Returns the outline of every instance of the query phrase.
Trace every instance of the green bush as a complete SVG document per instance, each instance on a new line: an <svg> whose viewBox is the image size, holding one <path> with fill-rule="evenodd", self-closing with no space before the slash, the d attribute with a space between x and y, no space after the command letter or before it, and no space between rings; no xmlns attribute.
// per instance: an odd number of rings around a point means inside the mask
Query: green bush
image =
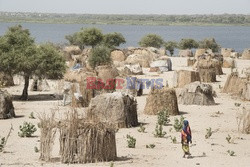
<svg viewBox="0 0 250 167"><path fill-rule="evenodd" d="M139 44L142 47L152 47L159 48L163 45L164 41L161 36L154 34L149 34L145 36L139 41L138 45Z"/></svg>
<svg viewBox="0 0 250 167"><path fill-rule="evenodd" d="M0 139L0 152L2 152L4 148L5 144L5 137L1 138Z"/></svg>
<svg viewBox="0 0 250 167"><path fill-rule="evenodd" d="M181 115L180 120L176 118L174 121L174 125L173 126L176 131L176 132L180 132L181 131L183 126L183 122L185 118L182 116Z"/></svg>
<svg viewBox="0 0 250 167"><path fill-rule="evenodd" d="M145 133L145 129L146 129L141 123L140 125L140 129L139 127L138 132L143 133Z"/></svg>
<svg viewBox="0 0 250 167"><path fill-rule="evenodd" d="M171 135L170 139L171 138L172 143L176 144L177 142L177 141L176 137L172 137Z"/></svg>
<svg viewBox="0 0 250 167"><path fill-rule="evenodd" d="M158 124L156 124L155 132L154 136L158 138L162 138L167 134L164 130L163 132L163 126Z"/></svg>
<svg viewBox="0 0 250 167"><path fill-rule="evenodd" d="M150 144L145 146L147 147L145 148L151 148L151 149L155 148L155 144Z"/></svg>
<svg viewBox="0 0 250 167"><path fill-rule="evenodd" d="M36 132L37 129L36 129L35 125L31 124L33 123L24 122L22 126L21 124L19 128L20 129L20 133L19 131L18 134L20 137L31 137L34 132Z"/></svg>
<svg viewBox="0 0 250 167"><path fill-rule="evenodd" d="M31 112L29 118L32 119L36 119L34 116L34 114L35 113Z"/></svg>
<svg viewBox="0 0 250 167"><path fill-rule="evenodd" d="M129 135L127 135L127 140L128 148L135 148L136 143L136 139L133 137Z"/></svg>
<svg viewBox="0 0 250 167"><path fill-rule="evenodd" d="M207 130L206 128L206 133L205 138L207 139L211 137L213 133L211 128L210 126Z"/></svg>
<svg viewBox="0 0 250 167"><path fill-rule="evenodd" d="M35 153L38 153L39 151L38 147L35 146L34 149Z"/></svg>
<svg viewBox="0 0 250 167"><path fill-rule="evenodd" d="M98 46L92 49L88 60L92 68L94 68L100 65L107 65L111 64L112 61L111 56L111 52L109 48L104 46Z"/></svg>
<svg viewBox="0 0 250 167"><path fill-rule="evenodd" d="M227 151L228 155L233 156L235 156L235 152L231 150L229 150Z"/></svg>
<svg viewBox="0 0 250 167"><path fill-rule="evenodd" d="M226 137L226 139L228 143L232 143L232 138L228 133L228 137Z"/></svg>
<svg viewBox="0 0 250 167"><path fill-rule="evenodd" d="M165 109L163 110L159 112L158 112L157 116L158 114L157 119L158 117L158 124L161 125L165 126L170 122L169 115L167 109Z"/></svg>

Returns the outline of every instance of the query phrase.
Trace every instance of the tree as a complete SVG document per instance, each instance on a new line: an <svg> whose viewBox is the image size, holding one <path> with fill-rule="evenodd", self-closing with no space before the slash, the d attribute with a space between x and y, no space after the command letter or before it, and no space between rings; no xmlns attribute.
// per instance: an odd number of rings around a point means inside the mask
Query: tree
<svg viewBox="0 0 250 167"><path fill-rule="evenodd" d="M65 60L59 59L59 55L55 51L50 53L46 52L40 47L36 47L34 40L30 35L29 30L23 29L21 25L17 25L9 28L5 35L1 37L0 56L0 71L10 74L12 76L16 74L23 75L25 83L22 95L20 99L27 100L28 96L28 91L29 81L30 77L34 74L42 74L45 76L50 76L47 74L52 74L56 75L61 76L65 70L63 70L65 67ZM54 72L59 70L62 70L61 72ZM45 54L50 54L46 56ZM59 63L57 62L62 61ZM37 72L40 71L40 73Z"/></svg>
<svg viewBox="0 0 250 167"><path fill-rule="evenodd" d="M164 41L161 37L155 34L149 34L145 36L139 41L141 42L137 43L142 47L152 47L159 48L163 45Z"/></svg>
<svg viewBox="0 0 250 167"><path fill-rule="evenodd" d="M178 47L178 46L177 42L173 41L169 41L165 43L164 44L165 49L169 51L171 56L174 54L174 49Z"/></svg>
<svg viewBox="0 0 250 167"><path fill-rule="evenodd" d="M216 42L214 38L207 38L199 42L199 48L206 49L210 49L214 52L218 52L220 47Z"/></svg>
<svg viewBox="0 0 250 167"><path fill-rule="evenodd" d="M198 44L194 39L182 39L179 43L179 48L184 50L187 49L198 48L199 45Z"/></svg>
<svg viewBox="0 0 250 167"><path fill-rule="evenodd" d="M110 64L112 60L111 57L111 52L109 48L105 46L98 46L94 48L91 51L90 56L88 60L92 68L96 68L94 67L101 65L105 65Z"/></svg>
<svg viewBox="0 0 250 167"><path fill-rule="evenodd" d="M126 41L122 34L120 33L115 32L113 33L109 33L104 35L103 41L104 45L105 45L110 48L112 48L120 46L120 44L122 44L126 43Z"/></svg>
<svg viewBox="0 0 250 167"><path fill-rule="evenodd" d="M83 28L79 31L81 32L77 32L72 35L65 36L65 37L69 42L71 44L77 45L81 48L83 48L85 44L85 46L91 46L92 48L101 43L103 39L103 35L101 31L102 30L100 30L96 28Z"/></svg>

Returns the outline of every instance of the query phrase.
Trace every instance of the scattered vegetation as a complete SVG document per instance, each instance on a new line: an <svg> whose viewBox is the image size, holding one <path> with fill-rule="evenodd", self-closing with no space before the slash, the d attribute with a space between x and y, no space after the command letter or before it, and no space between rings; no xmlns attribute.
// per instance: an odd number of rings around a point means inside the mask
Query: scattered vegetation
<svg viewBox="0 0 250 167"><path fill-rule="evenodd" d="M170 127L169 132L172 132L173 128L171 128Z"/></svg>
<svg viewBox="0 0 250 167"><path fill-rule="evenodd" d="M214 52L218 52L220 47L216 42L214 38L207 38L199 42L199 48L206 49L210 49Z"/></svg>
<svg viewBox="0 0 250 167"><path fill-rule="evenodd" d="M155 148L155 144L150 144L145 146L147 147L145 148L151 148L151 149Z"/></svg>
<svg viewBox="0 0 250 167"><path fill-rule="evenodd" d="M161 36L154 34L149 34L143 37L142 38L139 42L138 44L142 47L152 47L159 48L163 45L164 41Z"/></svg>
<svg viewBox="0 0 250 167"><path fill-rule="evenodd" d="M170 55L173 56L175 48L179 47L178 46L178 43L174 41L168 41L164 43L164 46L167 51L169 51Z"/></svg>
<svg viewBox="0 0 250 167"><path fill-rule="evenodd" d="M111 57L111 53L110 49L104 46L98 46L91 50L90 57L89 55L89 60L88 60L92 68L96 68L94 67L101 65L106 65L111 64L112 60Z"/></svg>
<svg viewBox="0 0 250 167"><path fill-rule="evenodd" d="M24 122L22 126L21 124L19 128L20 129L20 133L19 131L18 134L20 137L31 137L34 133L34 131L35 133L37 129L36 129L35 125L31 124L33 123Z"/></svg>
<svg viewBox="0 0 250 167"><path fill-rule="evenodd" d="M176 131L176 132L180 132L183 126L183 122L185 118L182 116L181 115L180 119L177 119L177 117L174 121L174 125L173 126Z"/></svg>
<svg viewBox="0 0 250 167"><path fill-rule="evenodd" d="M213 133L211 128L210 126L207 130L206 128L206 133L205 138L207 139L211 137Z"/></svg>
<svg viewBox="0 0 250 167"><path fill-rule="evenodd" d="M126 43L126 41L124 37L121 33L113 32L115 33L109 33L104 35L103 42L104 45L108 47L114 49L112 48L118 47L122 44Z"/></svg>
<svg viewBox="0 0 250 167"><path fill-rule="evenodd" d="M241 103L235 103L233 104L237 107L240 107L241 105Z"/></svg>
<svg viewBox="0 0 250 167"><path fill-rule="evenodd" d="M0 137L0 151L1 153L3 151L5 144L5 137L1 137L3 138Z"/></svg>
<svg viewBox="0 0 250 167"><path fill-rule="evenodd" d="M29 118L32 119L36 119L33 112L31 112Z"/></svg>
<svg viewBox="0 0 250 167"><path fill-rule="evenodd" d="M38 153L39 151L38 147L35 146L34 149L35 153Z"/></svg>
<svg viewBox="0 0 250 167"><path fill-rule="evenodd" d="M127 135L127 140L128 148L135 148L136 143L136 139L133 137L129 135Z"/></svg>
<svg viewBox="0 0 250 167"><path fill-rule="evenodd" d="M235 156L235 152L231 150L229 150L227 151L228 155L233 156Z"/></svg>
<svg viewBox="0 0 250 167"><path fill-rule="evenodd" d="M174 137L170 136L172 143L175 144L177 143L177 140L175 136Z"/></svg>
<svg viewBox="0 0 250 167"><path fill-rule="evenodd" d="M232 138L228 133L228 137L227 135L226 139L228 143L233 143Z"/></svg>
<svg viewBox="0 0 250 167"><path fill-rule="evenodd" d="M144 124L140 124L140 129L139 127L138 132L143 133L145 133L145 129L147 129L142 125Z"/></svg>
<svg viewBox="0 0 250 167"><path fill-rule="evenodd" d="M167 134L164 130L163 132L163 125L156 124L156 126L154 136L158 138L162 138Z"/></svg>
<svg viewBox="0 0 250 167"><path fill-rule="evenodd" d="M197 42L193 39L181 39L181 42L180 40L178 47L180 48L178 49L186 50L184 49L189 49L198 48L199 46L198 42Z"/></svg>
<svg viewBox="0 0 250 167"><path fill-rule="evenodd" d="M169 113L168 113L167 109L165 109L163 110L159 112L158 112L157 116L158 120L158 124L160 125L167 126L167 125L170 121L169 117Z"/></svg>

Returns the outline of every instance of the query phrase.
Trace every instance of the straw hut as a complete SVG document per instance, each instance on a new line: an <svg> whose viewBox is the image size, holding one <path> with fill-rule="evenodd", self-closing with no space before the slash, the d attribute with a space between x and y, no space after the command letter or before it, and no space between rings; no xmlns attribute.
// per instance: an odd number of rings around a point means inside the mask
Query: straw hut
<svg viewBox="0 0 250 167"><path fill-rule="evenodd" d="M235 52L234 49L230 48L221 48L221 53L224 58L227 57L231 57L232 53Z"/></svg>
<svg viewBox="0 0 250 167"><path fill-rule="evenodd" d="M191 67L195 64L196 60L195 58L188 58L187 61L187 66L190 67Z"/></svg>
<svg viewBox="0 0 250 167"><path fill-rule="evenodd" d="M81 49L77 46L71 45L73 46L66 46L63 50L64 53L66 57L66 60L72 60L72 55L77 55L81 54L82 50L81 52Z"/></svg>
<svg viewBox="0 0 250 167"><path fill-rule="evenodd" d="M188 84L196 81L200 81L200 77L198 72L194 71L182 70L178 70L180 71L175 71L174 76L174 87L182 88L183 87Z"/></svg>
<svg viewBox="0 0 250 167"><path fill-rule="evenodd" d="M33 79L33 81L31 85L31 91L39 91L41 92L46 91L50 91L50 87L46 79Z"/></svg>
<svg viewBox="0 0 250 167"><path fill-rule="evenodd" d="M4 91L0 90L0 119L6 119L15 117L14 106L13 108L12 98L10 94L6 91Z"/></svg>
<svg viewBox="0 0 250 167"><path fill-rule="evenodd" d="M125 63L128 64L140 64L140 66L142 66L144 68L149 68L150 66L149 67L150 62L151 62L149 58L142 56L144 55L136 54L131 54L133 55L129 55L126 60Z"/></svg>
<svg viewBox="0 0 250 167"><path fill-rule="evenodd" d="M199 60L197 66L200 77L201 82L216 82L216 68L215 64L211 61L203 59L201 60Z"/></svg>
<svg viewBox="0 0 250 167"><path fill-rule="evenodd" d="M120 92L115 92L113 93L108 93L99 95L92 99L91 100L90 104L86 113L87 113L87 119L92 121L95 122L99 122L111 124L118 128L126 128L136 126L138 125L137 110L137 102L134 98L133 96L127 95Z"/></svg>
<svg viewBox="0 0 250 167"><path fill-rule="evenodd" d="M0 87L3 86L8 86L6 87L10 86L14 86L14 82L13 77L4 73L0 72Z"/></svg>
<svg viewBox="0 0 250 167"><path fill-rule="evenodd" d="M204 84L199 82L194 82L187 85L181 90L181 91L178 96L178 102L179 104L190 105L215 105L215 102L213 96L213 91L212 86L208 84Z"/></svg>
<svg viewBox="0 0 250 167"><path fill-rule="evenodd" d="M192 50L186 49L188 50L181 50L179 51L179 55L177 56L182 57L193 57L193 55Z"/></svg>
<svg viewBox="0 0 250 167"><path fill-rule="evenodd" d="M160 71L163 72L172 71L172 64L171 59L167 58L169 59L163 60L159 60L153 61L150 65L150 72L156 72Z"/></svg>
<svg viewBox="0 0 250 167"><path fill-rule="evenodd" d="M235 68L235 60L236 59L232 58L226 57L228 58L224 58L222 67L225 68Z"/></svg>
<svg viewBox="0 0 250 167"><path fill-rule="evenodd" d="M124 51L119 50L115 50L111 52L111 59L114 61L122 62L126 60L126 57L124 53L122 52Z"/></svg>
<svg viewBox="0 0 250 167"><path fill-rule="evenodd" d="M179 112L176 93L174 89L172 88L163 87L162 89L156 88L151 89L146 101L146 105L144 109L144 114L151 115L156 115L156 114L164 109L166 109L170 115L178 115L179 113Z"/></svg>
<svg viewBox="0 0 250 167"><path fill-rule="evenodd" d="M242 54L242 59L249 60L250 60L250 49L245 49L243 53Z"/></svg>
<svg viewBox="0 0 250 167"><path fill-rule="evenodd" d="M222 92L224 93L228 93L237 95L241 95L243 91L245 85L246 79L247 78L241 78L237 72L233 72L235 73L231 73L228 77L225 84Z"/></svg>
<svg viewBox="0 0 250 167"><path fill-rule="evenodd" d="M250 101L250 82L248 81L246 81L243 88L242 95L241 96L243 100L247 100Z"/></svg>

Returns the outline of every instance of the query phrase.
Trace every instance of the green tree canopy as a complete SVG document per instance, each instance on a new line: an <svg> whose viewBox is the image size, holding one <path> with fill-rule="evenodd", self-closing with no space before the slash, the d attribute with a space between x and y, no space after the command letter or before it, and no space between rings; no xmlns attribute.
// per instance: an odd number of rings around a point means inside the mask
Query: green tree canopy
<svg viewBox="0 0 250 167"><path fill-rule="evenodd" d="M169 42L165 42L164 45L165 49L169 51L171 56L174 54L174 49L178 47L178 43L174 41L167 41Z"/></svg>
<svg viewBox="0 0 250 167"><path fill-rule="evenodd" d="M91 46L92 48L101 43L103 39L103 35L101 31L102 30L100 30L96 28L82 28L79 32L73 33L75 34L65 36L65 37L69 42L71 44L78 45L82 50L84 46Z"/></svg>
<svg viewBox="0 0 250 167"><path fill-rule="evenodd" d="M216 42L214 38L207 38L199 42L199 48L206 49L210 49L214 52L218 52L220 47Z"/></svg>
<svg viewBox="0 0 250 167"><path fill-rule="evenodd" d="M187 49L198 48L199 44L193 39L182 39L179 43L179 48L184 50Z"/></svg>
<svg viewBox="0 0 250 167"><path fill-rule="evenodd" d="M109 33L104 35L104 37L103 41L104 45L105 45L110 48L121 46L119 45L122 44L126 43L126 41L124 37L121 33L113 32L115 33Z"/></svg>
<svg viewBox="0 0 250 167"><path fill-rule="evenodd" d="M49 53L44 51L41 47L37 47L33 39L30 35L29 30L23 29L21 25L17 25L9 28L9 29L4 36L0 37L0 71L8 74L12 76L15 74L23 75L24 77L25 83L23 91L21 98L23 100L27 100L28 96L28 89L30 76L37 74L42 74L47 77L50 74L54 74L59 76L62 76L65 69L65 61L62 59L58 59L59 55L54 52ZM49 54L49 57L46 57L45 54ZM44 60L45 57L49 60ZM60 72L57 70L61 70ZM37 72L40 71L40 73Z"/></svg>
<svg viewBox="0 0 250 167"><path fill-rule="evenodd" d="M161 37L161 36L154 34L149 34L143 37L142 38L139 42L138 44L142 47L152 47L159 48L163 45L164 41Z"/></svg>
<svg viewBox="0 0 250 167"><path fill-rule="evenodd" d="M108 47L104 46L98 46L92 49L88 60L92 68L95 68L96 66L103 65L107 65L111 63L112 62L111 55L111 51Z"/></svg>

